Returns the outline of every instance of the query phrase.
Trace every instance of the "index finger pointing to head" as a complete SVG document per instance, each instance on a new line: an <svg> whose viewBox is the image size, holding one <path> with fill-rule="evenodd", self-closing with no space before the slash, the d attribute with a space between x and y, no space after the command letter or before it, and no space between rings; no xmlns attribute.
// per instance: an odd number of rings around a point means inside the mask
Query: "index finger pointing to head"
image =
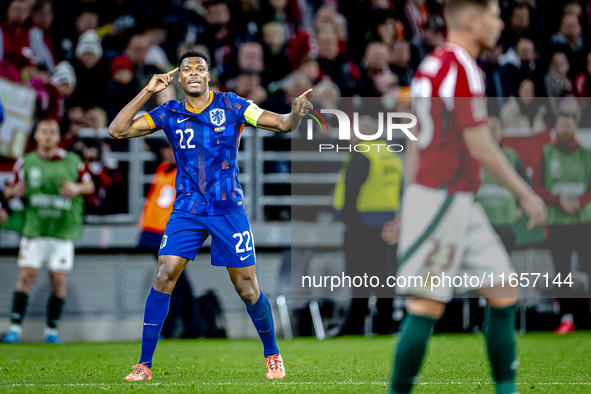
<svg viewBox="0 0 591 394"><path fill-rule="evenodd" d="M179 67L178 67L173 70L167 73L167 75L171 75L171 76L179 70Z"/></svg>
<svg viewBox="0 0 591 394"><path fill-rule="evenodd" d="M307 97L313 90L314 89L308 89L308 90L303 93L303 94L298 97L302 98Z"/></svg>

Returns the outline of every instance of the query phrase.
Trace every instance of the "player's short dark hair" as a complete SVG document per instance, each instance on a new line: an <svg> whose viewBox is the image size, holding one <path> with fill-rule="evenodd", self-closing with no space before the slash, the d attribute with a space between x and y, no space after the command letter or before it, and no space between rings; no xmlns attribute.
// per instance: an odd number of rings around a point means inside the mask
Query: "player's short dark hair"
<svg viewBox="0 0 591 394"><path fill-rule="evenodd" d="M183 54L179 59L177 65L180 68L182 61L187 58L194 57L199 57L204 59L207 65L208 72L210 69L210 61L208 57L203 53L199 51L196 51L192 50Z"/></svg>
<svg viewBox="0 0 591 394"><path fill-rule="evenodd" d="M465 6L471 5L475 5L484 8L488 7L489 3L496 0L445 0L444 6L445 12L452 12Z"/></svg>
<svg viewBox="0 0 591 394"><path fill-rule="evenodd" d="M53 117L43 117L39 119L38 120L35 125L35 128L39 126L39 124L44 123L54 123L58 125L58 130L59 128L59 122Z"/></svg>
<svg viewBox="0 0 591 394"><path fill-rule="evenodd" d="M60 125L58 121L55 118L51 117L44 117L40 119L34 124L33 132L36 133L39 128L40 124L45 123L54 123L58 126L57 129L60 133L61 135Z"/></svg>

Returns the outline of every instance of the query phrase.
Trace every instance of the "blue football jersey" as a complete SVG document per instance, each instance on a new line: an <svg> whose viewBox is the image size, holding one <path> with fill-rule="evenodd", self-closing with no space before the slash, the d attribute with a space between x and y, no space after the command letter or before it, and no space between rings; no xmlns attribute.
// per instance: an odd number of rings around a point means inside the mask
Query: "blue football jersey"
<svg viewBox="0 0 591 394"><path fill-rule="evenodd" d="M200 111L188 107L184 101L180 102L172 100L144 115L153 130L162 128L173 148L177 164L176 187L176 198L173 209L186 211L200 215L224 215L245 210L243 190L238 180L239 170L237 156L241 133L246 122L244 111L253 103L233 93L211 92L208 105Z"/></svg>

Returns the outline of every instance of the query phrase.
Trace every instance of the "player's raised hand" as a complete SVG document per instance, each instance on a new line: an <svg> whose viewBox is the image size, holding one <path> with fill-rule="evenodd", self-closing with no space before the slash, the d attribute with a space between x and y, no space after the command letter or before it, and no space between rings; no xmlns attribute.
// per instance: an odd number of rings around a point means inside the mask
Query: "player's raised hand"
<svg viewBox="0 0 591 394"><path fill-rule="evenodd" d="M312 104L309 101L306 97L313 91L313 89L309 89L293 101L291 114L300 117L304 117L307 113L309 108L313 108Z"/></svg>
<svg viewBox="0 0 591 394"><path fill-rule="evenodd" d="M529 220L527 225L527 229L530 230L536 227L544 225L546 221L547 217L547 211L546 206L542 199L536 194L532 192L527 197L520 199L520 204L523 209L528 216Z"/></svg>
<svg viewBox="0 0 591 394"><path fill-rule="evenodd" d="M178 67L173 70L167 73L163 74L155 74L147 85L146 90L153 94L161 92L165 89L172 83L173 79L173 75L177 72L179 68Z"/></svg>

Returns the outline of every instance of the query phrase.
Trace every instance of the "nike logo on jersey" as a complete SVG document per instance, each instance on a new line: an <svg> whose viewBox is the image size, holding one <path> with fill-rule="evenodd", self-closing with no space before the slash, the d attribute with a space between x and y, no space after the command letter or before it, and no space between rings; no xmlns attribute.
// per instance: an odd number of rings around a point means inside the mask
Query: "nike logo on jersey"
<svg viewBox="0 0 591 394"><path fill-rule="evenodd" d="M252 253L246 256L241 257L240 260L243 261L251 255Z"/></svg>
<svg viewBox="0 0 591 394"><path fill-rule="evenodd" d="M177 123L181 123L189 119L189 117L188 117L184 119L179 119L178 118Z"/></svg>
<svg viewBox="0 0 591 394"><path fill-rule="evenodd" d="M144 321L143 325L154 326L158 326L158 324L149 323L145 323Z"/></svg>

